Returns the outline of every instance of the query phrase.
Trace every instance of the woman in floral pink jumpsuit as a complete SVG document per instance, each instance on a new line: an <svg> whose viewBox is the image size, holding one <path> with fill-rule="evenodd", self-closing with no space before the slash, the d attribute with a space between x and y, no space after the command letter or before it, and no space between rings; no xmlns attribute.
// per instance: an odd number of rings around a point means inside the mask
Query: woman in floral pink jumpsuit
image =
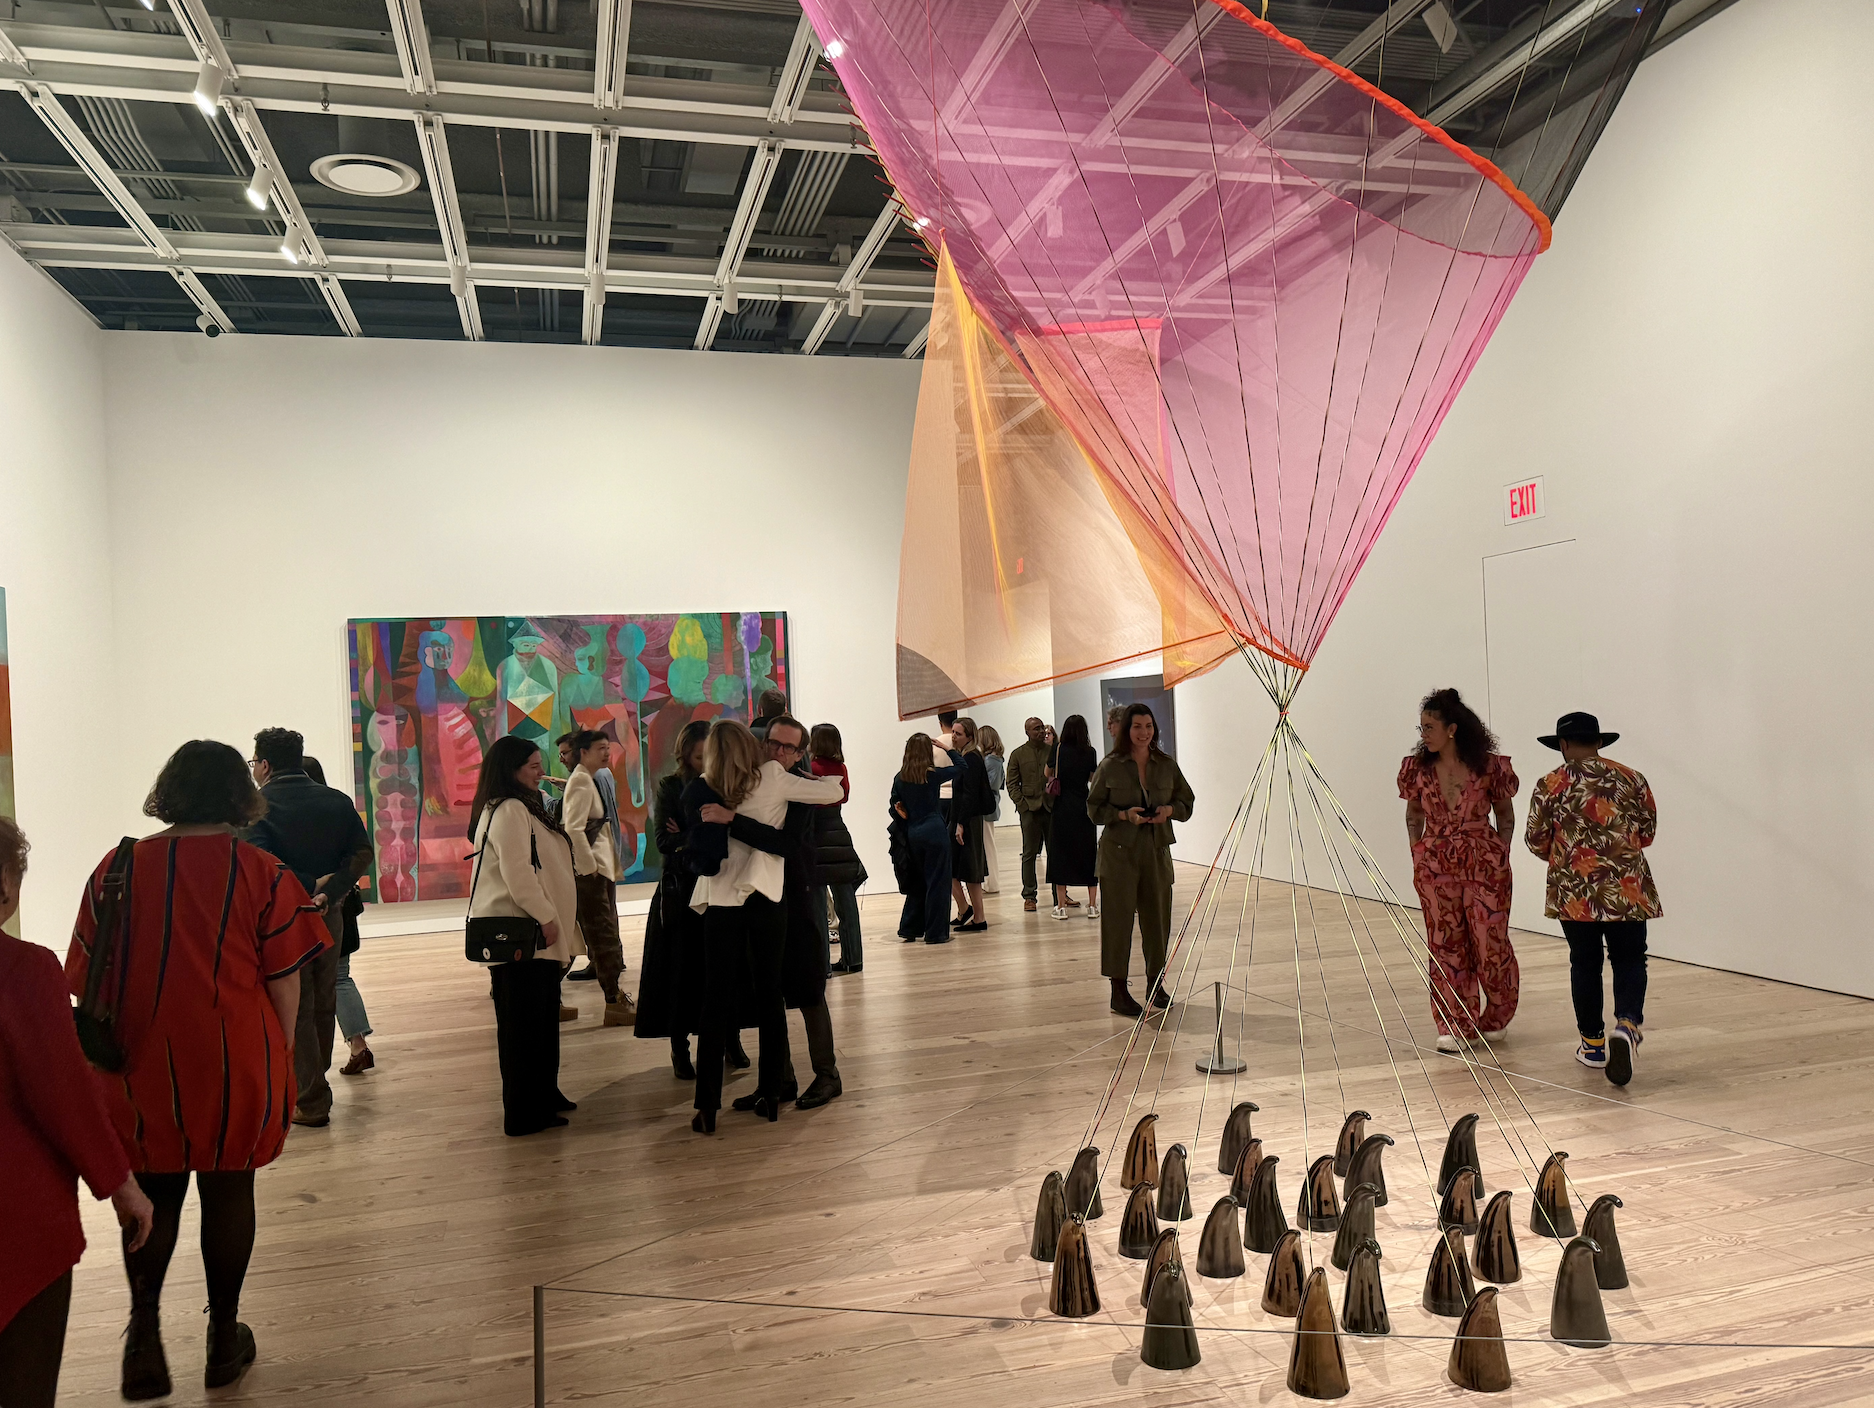
<svg viewBox="0 0 1874 1408"><path fill-rule="evenodd" d="M1403 760L1397 779L1400 796L1406 800L1415 885L1424 913L1432 974L1432 1008L1441 1050L1456 1051L1459 1040L1502 1031L1514 1016L1519 998L1519 968L1507 932L1512 890L1509 838L1514 828L1513 800L1520 786L1509 757L1495 753L1495 737L1453 689L1431 693L1421 704L1421 747Z"/></svg>

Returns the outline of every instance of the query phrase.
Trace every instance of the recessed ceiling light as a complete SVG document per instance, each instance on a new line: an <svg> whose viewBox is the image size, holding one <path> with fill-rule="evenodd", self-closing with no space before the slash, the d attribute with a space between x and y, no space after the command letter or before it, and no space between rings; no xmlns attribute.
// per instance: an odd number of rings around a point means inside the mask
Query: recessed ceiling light
<svg viewBox="0 0 1874 1408"><path fill-rule="evenodd" d="M311 174L316 180L332 189L355 196L385 198L409 193L418 186L420 179L414 167L395 159L367 153L337 153L318 158L311 164Z"/></svg>

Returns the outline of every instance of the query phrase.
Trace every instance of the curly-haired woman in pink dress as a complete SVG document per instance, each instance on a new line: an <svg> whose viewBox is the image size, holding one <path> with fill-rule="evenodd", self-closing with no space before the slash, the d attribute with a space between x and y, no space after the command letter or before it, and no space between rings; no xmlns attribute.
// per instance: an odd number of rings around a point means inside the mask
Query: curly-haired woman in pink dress
<svg viewBox="0 0 1874 1408"><path fill-rule="evenodd" d="M1496 737L1453 688L1431 692L1421 703L1419 747L1402 761L1398 777L1399 794L1406 802L1415 887L1424 913L1431 967L1432 1007L1440 1051L1457 1052L1460 1040L1502 1031L1514 1017L1519 997L1519 967L1507 933L1512 890L1509 841L1514 829L1513 800L1520 786L1509 757L1496 753Z"/></svg>

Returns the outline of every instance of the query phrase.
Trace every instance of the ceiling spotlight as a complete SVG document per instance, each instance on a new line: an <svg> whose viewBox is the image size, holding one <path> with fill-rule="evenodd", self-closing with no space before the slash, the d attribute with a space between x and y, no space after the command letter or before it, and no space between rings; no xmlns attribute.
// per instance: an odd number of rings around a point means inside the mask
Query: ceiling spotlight
<svg viewBox="0 0 1874 1408"><path fill-rule="evenodd" d="M297 242L291 232L280 248L281 255L291 264L296 265L300 262L299 251L297 247Z"/></svg>
<svg viewBox="0 0 1874 1408"><path fill-rule="evenodd" d="M141 0L143 7L149 11L153 11L155 7L155 0Z"/></svg>
<svg viewBox="0 0 1874 1408"><path fill-rule="evenodd" d="M828 59L836 60L842 57L846 47L841 40L835 39L827 44L824 48L825 55Z"/></svg>
<svg viewBox="0 0 1874 1408"><path fill-rule="evenodd" d="M216 113L226 75L213 62L203 62L199 68L197 82L193 91L193 99L204 114L212 116Z"/></svg>
<svg viewBox="0 0 1874 1408"><path fill-rule="evenodd" d="M269 165L263 162L256 166L252 179L246 190L246 198L256 209L265 210L269 202L273 179L273 173Z"/></svg>

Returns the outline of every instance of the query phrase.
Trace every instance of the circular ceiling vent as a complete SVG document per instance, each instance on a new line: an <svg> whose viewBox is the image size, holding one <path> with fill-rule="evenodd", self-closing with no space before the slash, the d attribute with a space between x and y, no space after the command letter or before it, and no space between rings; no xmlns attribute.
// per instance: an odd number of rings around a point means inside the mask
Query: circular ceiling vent
<svg viewBox="0 0 1874 1408"><path fill-rule="evenodd" d="M419 183L418 172L408 164L394 159L366 153L336 153L316 159L311 166L311 173L316 180L332 189L355 196L384 198L405 194L415 189Z"/></svg>

